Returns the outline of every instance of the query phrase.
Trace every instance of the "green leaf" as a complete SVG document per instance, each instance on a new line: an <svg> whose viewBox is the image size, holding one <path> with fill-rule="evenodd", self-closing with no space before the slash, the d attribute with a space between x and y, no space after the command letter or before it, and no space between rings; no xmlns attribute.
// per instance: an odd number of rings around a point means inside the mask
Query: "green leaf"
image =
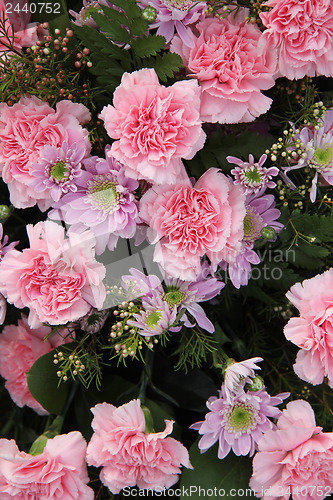
<svg viewBox="0 0 333 500"><path fill-rule="evenodd" d="M119 24L106 16L98 13L92 13L92 16L95 21L103 34L104 35L116 42L127 43L129 42L130 38L128 31Z"/></svg>
<svg viewBox="0 0 333 500"><path fill-rule="evenodd" d="M193 470L183 469L181 480L182 494L181 499L186 498L190 491L192 500L202 499L202 492L216 488L216 495L211 498L227 497L233 494L232 490L236 490L234 498L238 498L237 494L237 490L250 490L249 486L249 482L252 472L252 462L249 457L235 456L231 450L227 457L221 460L217 456L217 444L206 452L201 454L198 448L198 440L192 446L189 451L191 464L194 468ZM199 488L202 488L201 493Z"/></svg>
<svg viewBox="0 0 333 500"><path fill-rule="evenodd" d="M149 34L149 35L138 38L132 48L135 56L141 58L150 56L154 56L160 51L164 48L166 41L163 36Z"/></svg>
<svg viewBox="0 0 333 500"><path fill-rule="evenodd" d="M177 72L183 63L181 58L177 53L166 52L161 55L158 54L156 57L146 58L142 60L141 68L147 67L150 68L154 68L157 74L161 81L166 82L168 79L173 77L175 72Z"/></svg>
<svg viewBox="0 0 333 500"><path fill-rule="evenodd" d="M55 349L37 359L27 374L28 387L31 394L48 412L60 415L62 412L66 402L70 386L69 382L63 383L58 387L59 379L57 375L57 365L53 364L54 358L54 354L58 351Z"/></svg>

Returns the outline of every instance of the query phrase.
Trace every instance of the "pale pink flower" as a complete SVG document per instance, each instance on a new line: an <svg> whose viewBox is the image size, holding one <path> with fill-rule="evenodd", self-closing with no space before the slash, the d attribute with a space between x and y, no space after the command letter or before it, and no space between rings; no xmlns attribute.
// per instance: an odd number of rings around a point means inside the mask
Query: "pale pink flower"
<svg viewBox="0 0 333 500"><path fill-rule="evenodd" d="M52 345L50 340L43 340L51 331L49 327L43 326L33 330L29 327L26 316L22 315L22 319L18 321L18 325L8 325L4 327L3 331L0 335L0 375L6 380L5 386L16 405L22 407L26 405L35 410L38 414L43 415L48 413L33 397L28 388L26 374L38 358L52 350Z"/></svg>
<svg viewBox="0 0 333 500"><path fill-rule="evenodd" d="M30 13L23 7L27 5L26 0L16 0L15 3L6 2L5 0L0 0L0 12L1 20L4 16L6 19L5 26L10 39L14 36L14 41L13 45L15 49L19 51L22 47L30 47L36 43L38 39L38 35L37 31L38 23L30 23ZM0 39L0 52L8 52L8 41L3 35Z"/></svg>
<svg viewBox="0 0 333 500"><path fill-rule="evenodd" d="M186 173L180 158L191 159L203 147L206 136L202 129L199 115L200 99L200 90L197 82L184 80L167 87L161 85L156 74L153 69L144 69L130 73L125 73L122 78L121 83L114 92L113 105L109 105L103 108L100 116L104 121L104 125L109 136L114 140L109 154L125 165L125 175L138 180L143 179L158 184L173 184L186 177Z"/></svg>
<svg viewBox="0 0 333 500"><path fill-rule="evenodd" d="M164 186L154 186L142 197L139 215L142 220L149 225L147 236L149 243L158 243L155 250L154 258L162 267L168 275L185 280L194 280L201 271L200 259L206 254L215 266L224 258L234 259L241 247L241 241L243 237L243 222L245 214L245 198L237 187L224 175L217 168L212 168L203 174L193 187L189 181L181 183L169 189Z"/></svg>
<svg viewBox="0 0 333 500"><path fill-rule="evenodd" d="M297 400L289 403L278 420L276 430L269 430L265 432L258 444L259 451L253 459L253 474L250 482L250 486L262 500L273 500L280 499L289 500L291 494L293 500L320 500L330 495L332 491L333 479L333 433L323 433L321 427L317 427L313 410L308 402L301 400Z"/></svg>
<svg viewBox="0 0 333 500"><path fill-rule="evenodd" d="M85 459L87 445L80 432L74 431L67 434L58 435L48 440L42 453L35 456L19 450L14 440L0 439L0 482L1 500L53 500L57 499L70 500L94 500L94 491L86 485L89 481Z"/></svg>
<svg viewBox="0 0 333 500"><path fill-rule="evenodd" d="M278 63L280 74L290 79L298 79L308 76L324 75L328 77L333 75L333 9L331 0L269 0L263 5L273 8L265 12L261 12L260 17L266 29L263 33L261 43L267 42L271 45L278 48Z"/></svg>
<svg viewBox="0 0 333 500"><path fill-rule="evenodd" d="M43 193L36 192L30 184L33 179L32 172L32 165L41 161L45 145L61 147L65 140L69 146L76 143L79 148L83 147L87 156L90 150L90 144L88 138L88 132L80 125L90 120L90 113L84 105L65 100L58 102L55 110L50 107L48 103L43 102L33 95L32 97L21 98L19 102L10 107L5 103L0 103L0 172L4 181L8 186L11 202L17 208L25 208L33 206L37 203L42 210L49 206Z"/></svg>
<svg viewBox="0 0 333 500"><path fill-rule="evenodd" d="M46 322L52 325L58 325L79 319L89 312L91 306L101 309L106 296L106 292L102 280L106 274L104 265L96 261L94 255L95 238L89 230L79 235L74 233L65 239L63 227L51 221L41 222L34 226L28 224L27 229L31 247L22 251L12 250L6 254L0 264L0 292L6 297L8 302L19 308L29 307L30 311L28 320L31 328L39 327L41 322Z"/></svg>
<svg viewBox="0 0 333 500"><path fill-rule="evenodd" d="M101 481L115 494L119 493L121 489L127 486L134 486L145 489L160 490L170 487L178 481L182 465L188 468L192 468L187 450L179 441L167 436L172 432L173 422L166 419L166 428L163 432L155 433L145 433L145 418L139 398L117 408L109 403L98 404L90 410L95 414L92 423L94 433L87 447L87 464L98 467L103 466L100 476Z"/></svg>
<svg viewBox="0 0 333 500"><path fill-rule="evenodd" d="M255 364L264 360L260 357L255 357L240 362L236 362L233 360L229 363L224 373L224 379L226 396L228 400L242 392L245 384L248 383L252 383L252 379L256 376L254 370L260 370L260 368Z"/></svg>
<svg viewBox="0 0 333 500"><path fill-rule="evenodd" d="M178 36L174 37L171 44L171 51L180 54L182 58L190 76L197 78L200 83L201 95L201 119L205 122L233 123L250 122L270 108L272 100L260 92L274 86L274 74L276 70L276 52L267 42L262 42L262 52L258 52L258 44L261 37L261 30L256 26L245 21L246 9L242 9L236 18L232 15L225 19L207 18L195 26L199 34L196 38L194 48L187 47Z"/></svg>
<svg viewBox="0 0 333 500"><path fill-rule="evenodd" d="M333 267L327 271L312 278L296 284L292 286L290 290L286 295L291 302L300 312L300 317L290 319L284 329L284 333L287 339L296 345L301 348L296 357L296 362L293 367L296 374L302 379L314 385L321 384L325 376L327 376L329 385L333 388Z"/></svg>

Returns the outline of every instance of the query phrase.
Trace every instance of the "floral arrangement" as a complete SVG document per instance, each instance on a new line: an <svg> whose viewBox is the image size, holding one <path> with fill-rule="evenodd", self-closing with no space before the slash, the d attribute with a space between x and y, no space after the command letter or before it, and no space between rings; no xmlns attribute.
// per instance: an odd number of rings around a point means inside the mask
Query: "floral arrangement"
<svg viewBox="0 0 333 500"><path fill-rule="evenodd" d="M332 267L333 105L333 6L330 0L86 0L50 2L0 0L0 335L1 414L0 425L0 500L23 499L100 500L130 496L218 497L322 500L333 493L333 271Z"/></svg>

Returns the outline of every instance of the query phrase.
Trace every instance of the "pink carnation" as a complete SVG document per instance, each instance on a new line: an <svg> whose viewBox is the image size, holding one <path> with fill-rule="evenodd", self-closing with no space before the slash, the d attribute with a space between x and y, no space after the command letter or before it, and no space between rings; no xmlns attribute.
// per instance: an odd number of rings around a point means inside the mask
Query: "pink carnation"
<svg viewBox="0 0 333 500"><path fill-rule="evenodd" d="M185 170L180 158L192 159L196 152L202 148L206 137L202 129L199 115L200 97L200 90L196 81L180 81L169 87L161 86L154 69L143 69L130 74L126 72L122 78L120 86L114 92L113 104L103 108L101 115L108 134L111 138L117 140L113 143L109 154L125 165L125 174L129 177L136 179L143 179L158 184L173 184L185 177Z"/></svg>
<svg viewBox="0 0 333 500"><path fill-rule="evenodd" d="M179 441L167 436L172 432L173 422L166 419L166 428L163 432L155 433L145 433L145 418L144 413L140 406L140 400L137 399L117 408L109 403L98 404L91 410L94 415L92 425L94 432L87 449L87 463L96 467L103 466L100 476L101 481L115 494L119 493L121 489L127 486L135 486L146 489L159 490L170 487L178 481L182 465L188 468L192 468L187 450Z"/></svg>
<svg viewBox="0 0 333 500"><path fill-rule="evenodd" d="M29 327L26 316L22 315L22 319L18 321L18 326L14 325L9 325L5 326L0 337L0 374L6 381L5 386L14 402L20 407L26 405L34 409L39 415L44 415L48 413L33 397L28 388L26 374L38 358L52 350L52 346L49 340L43 340L50 332L50 327L41 326L37 329L33 330Z"/></svg>
<svg viewBox="0 0 333 500"><path fill-rule="evenodd" d="M259 451L253 459L253 475L250 481L250 486L262 500L289 499L291 494L293 500L320 500L330 495L332 491L333 479L333 433L323 433L321 427L316 427L314 412L308 402L301 400L297 400L289 403L277 421L277 430L267 430L258 443Z"/></svg>
<svg viewBox="0 0 333 500"><path fill-rule="evenodd" d="M13 45L16 50L19 50L23 47L30 47L36 43L38 39L37 28L39 23L30 23L30 13L22 10L27 3L26 0L17 0L13 3L0 0L0 15L2 19L4 15L6 19L5 26L11 40L14 35L14 41ZM3 35L0 39L0 53L3 51L7 52L8 48L7 46L8 40ZM16 6L18 6L21 12L17 12ZM8 12L5 10L7 5Z"/></svg>
<svg viewBox="0 0 333 500"><path fill-rule="evenodd" d="M233 260L241 248L241 241L243 237L243 223L245 215L245 198L238 187L233 184L226 176L219 172L217 168L212 168L205 172L193 187L189 180L168 189L164 186L154 186L145 194L141 200L140 218L149 225L147 236L150 243L158 243L154 255L154 261L159 262L167 274L185 280L194 280L201 271L200 259L206 254L215 267L223 259Z"/></svg>
<svg viewBox="0 0 333 500"><path fill-rule="evenodd" d="M36 192L30 184L34 178L32 174L32 165L42 160L44 145L59 147L66 141L70 147L74 143L86 150L86 157L90 150L90 144L88 138L88 131L82 128L81 124L90 120L90 113L84 105L65 100L58 102L55 110L50 107L48 103L44 102L34 97L21 98L19 102L10 107L5 103L0 103L0 172L4 181L8 186L11 202L17 208L27 208L35 205L36 200L42 210L48 206L43 193Z"/></svg>
<svg viewBox="0 0 333 500"><path fill-rule="evenodd" d="M286 295L291 302L300 312L300 317L295 318L291 318L285 327L284 332L286 338L302 349L297 354L294 370L297 375L302 379L314 385L322 383L325 376L327 376L330 387L333 388L333 267L331 269L311 279L306 280L301 283L296 283Z"/></svg>
<svg viewBox="0 0 333 500"><path fill-rule="evenodd" d="M1 500L52 500L56 499L71 500L94 500L94 491L87 484L89 480L85 461L86 443L80 432L75 431L67 434L57 436L48 440L42 453L34 456L19 450L14 440L0 439L0 482Z"/></svg>
<svg viewBox="0 0 333 500"><path fill-rule="evenodd" d="M0 264L0 291L7 299L11 303L19 308L30 307L30 312L28 320L30 327L34 328L39 327L41 322L47 322L52 325L58 325L79 319L89 312L91 306L101 309L106 295L105 288L102 281L105 275L105 269L104 265L96 261L94 255L95 240L92 233L88 231L79 235L74 233L65 240L63 227L51 221L41 222L34 226L28 224L27 229L31 247L22 251L12 250L6 254Z"/></svg>
<svg viewBox="0 0 333 500"><path fill-rule="evenodd" d="M292 79L301 79L306 75L312 77L318 75L333 76L333 8L331 0L269 0L263 5L273 8L267 12L261 12L260 17L266 29L263 34L262 42L267 42L279 49L278 58L279 70L282 76Z"/></svg>
<svg viewBox="0 0 333 500"><path fill-rule="evenodd" d="M196 38L194 48L188 48L177 35L172 39L171 50L180 54L191 76L199 79L201 91L201 117L204 122L234 123L245 122L250 122L270 108L272 100L261 93L261 90L266 90L274 86L274 74L276 70L276 53L267 42L262 42L262 52L258 52L258 43L261 36L261 32L258 27L245 21L245 10L235 20L232 15L225 19L207 18L195 26L200 35Z"/></svg>

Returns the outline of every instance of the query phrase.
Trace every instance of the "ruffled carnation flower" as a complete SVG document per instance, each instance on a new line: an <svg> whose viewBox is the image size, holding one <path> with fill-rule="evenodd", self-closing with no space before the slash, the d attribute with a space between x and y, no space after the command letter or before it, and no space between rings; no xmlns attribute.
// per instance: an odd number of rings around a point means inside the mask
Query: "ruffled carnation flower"
<svg viewBox="0 0 333 500"><path fill-rule="evenodd" d="M19 50L23 47L31 47L38 41L38 23L30 23L30 12L23 8L26 4L26 0L16 0L15 4L8 2L4 0L0 0L0 13L1 19L6 18L5 27L9 37L13 42L14 49ZM0 37L0 52L8 52L8 38L3 36L4 37Z"/></svg>
<svg viewBox="0 0 333 500"><path fill-rule="evenodd" d="M282 393L272 398L263 387L260 391L243 393L230 399L226 397L225 387L223 383L219 392L219 398L215 397L209 398L206 404L210 412L206 414L204 421L193 424L190 428L197 430L202 437L199 442L199 448L202 453L206 451L218 441L219 443L218 454L218 458L222 459L226 457L231 449L237 456L250 454L251 457L257 448L258 442L264 432L273 428L274 425L267 417L277 418L281 412L276 406L289 396L289 393Z"/></svg>
<svg viewBox="0 0 333 500"><path fill-rule="evenodd" d="M74 143L84 148L87 156L90 150L90 144L88 138L88 131L82 128L81 124L90 120L90 113L84 105L65 100L58 102L54 111L47 102L43 102L33 95L32 97L21 98L19 102L10 107L5 103L0 103L0 170L3 180L8 186L11 202L17 208L25 208L33 206L38 203L40 209L44 210L48 202L44 200L44 194L36 192L30 185L33 179L32 172L32 165L42 160L44 145L59 147L66 141L70 147Z"/></svg>
<svg viewBox="0 0 333 500"><path fill-rule="evenodd" d="M174 34L175 30L185 45L193 48L194 44L195 38L191 30L188 26L204 19L207 7L207 3L204 1L188 0L140 0L139 5L144 9L148 7L154 8L156 12L156 18L150 25L150 29L158 28L157 34L165 37L167 42L170 42Z"/></svg>
<svg viewBox="0 0 333 500"><path fill-rule="evenodd" d="M6 297L8 302L19 308L29 307L30 311L28 320L30 328L38 328L43 321L53 325L58 325L77 320L82 317L89 311L91 306L101 309L106 296L106 292L102 280L105 275L105 266L94 259L94 249L95 241L92 233L88 231L81 235L72 234L65 240L63 227L51 221L41 222L34 226L28 224L27 229L31 247L22 251L12 250L6 254L0 264L0 292Z"/></svg>
<svg viewBox="0 0 333 500"><path fill-rule="evenodd" d="M269 0L264 5L272 8L266 12L261 12L260 17L266 29L263 33L262 42L266 42L278 48L278 63L280 74L290 79L300 79L307 75L312 77L318 75L333 76L333 10L331 0Z"/></svg>
<svg viewBox="0 0 333 500"><path fill-rule="evenodd" d="M258 27L245 21L246 9L242 9L235 19L233 15L223 19L208 18L196 25L196 29L199 33L193 48L187 47L177 35L172 39L171 50L181 55L191 77L197 78L200 83L201 95L201 119L205 122L233 123L250 122L270 108L272 100L260 92L274 86L274 74L276 70L276 53L268 43L263 42L261 54L258 50L258 45L261 33Z"/></svg>
<svg viewBox="0 0 333 500"><path fill-rule="evenodd" d="M295 318L290 319L284 329L284 333L287 339L296 345L301 348L296 357L296 362L293 366L295 373L302 379L314 385L321 384L325 376L327 376L329 385L333 389L333 267L327 271L312 278L296 284L292 286L290 290L286 295L289 300L300 311L300 316Z"/></svg>
<svg viewBox="0 0 333 500"><path fill-rule="evenodd" d="M255 364L264 360L260 357L255 357L240 362L236 362L231 359L224 373L224 377L225 391L227 399L231 401L233 397L239 395L239 393L243 392L243 389L246 383L252 383L252 379L256 376L254 370L260 370L260 368Z"/></svg>
<svg viewBox="0 0 333 500"><path fill-rule="evenodd" d="M293 500L304 498L308 500L320 500L332 494L333 474L333 432L323 433L321 427L317 427L313 410L308 402L301 400L289 402L277 421L277 429L266 431L258 443L259 452L255 456L253 460L253 474L250 482L250 486L262 500L275 500L279 498L288 500L291 494Z"/></svg>
<svg viewBox="0 0 333 500"><path fill-rule="evenodd" d="M189 180L168 189L164 186L153 186L141 199L139 216L148 226L147 238L150 243L157 243L154 254L154 261L158 262L169 276L179 278L186 281L195 280L201 271L200 259L206 254L215 266L224 258L228 257L232 261L241 248L241 241L243 237L243 224L245 213L245 198L237 187L216 168L212 168L205 172L193 187Z"/></svg>
<svg viewBox="0 0 333 500"><path fill-rule="evenodd" d="M108 487L113 494L119 493L121 489L127 486L136 486L143 489L150 489L160 491L164 488L169 488L178 481L182 465L188 468L192 468L187 450L179 441L167 436L172 432L173 422L166 419L166 428L163 432L155 433L146 432L144 412L140 406L140 400L136 399L117 408L109 403L98 404L91 410L94 415L92 425L94 432L87 449L87 464L98 467L103 466L100 476L101 481Z"/></svg>
<svg viewBox="0 0 333 500"><path fill-rule="evenodd" d="M249 162L244 162L236 157L230 156L226 158L229 163L239 165L230 172L236 177L234 183L240 185L241 188L244 194L255 194L264 189L269 188L274 188L277 184L272 180L272 177L278 175L279 169L275 167L268 168L263 166L267 158L267 154L264 154L260 157L259 162L254 162L254 158L251 153L249 156Z"/></svg>
<svg viewBox="0 0 333 500"><path fill-rule="evenodd" d="M98 27L91 15L93 13L99 13L103 14L102 6L112 7L112 3L107 0L83 0L83 6L79 13L69 9L69 14L75 18L75 20L71 22L77 26L81 27L86 26L97 29Z"/></svg>
<svg viewBox="0 0 333 500"><path fill-rule="evenodd" d="M229 276L234 286L238 288L247 284L251 274L251 264L255 265L260 263L260 258L253 248L255 241L261 237L265 227L274 235L266 239L273 240L278 232L283 228L283 224L276 221L281 215L280 211L275 208L275 199L273 195L264 194L264 189L256 194L248 194L246 197L246 214L244 220L244 233L242 243L241 241L242 248L233 262L221 261L219 264L222 269L228 269Z"/></svg>
<svg viewBox="0 0 333 500"><path fill-rule="evenodd" d="M85 459L87 445L80 432L74 431L67 434L60 435L48 440L42 453L35 456L19 450L14 440L0 439L0 488L2 500L53 500L57 498L67 500L94 500L94 491L86 485L89 481Z"/></svg>
<svg viewBox="0 0 333 500"><path fill-rule="evenodd" d="M40 162L32 165L32 179L30 185L37 193L43 193L45 200L49 200L50 206L52 201L59 201L60 197L64 194L77 191L76 180L82 173L81 162L86 155L86 149L83 147L78 147L75 142L70 148L65 141L60 148L52 146L45 145L43 149L42 157Z"/></svg>
<svg viewBox="0 0 333 500"><path fill-rule="evenodd" d="M199 115L200 99L200 90L197 82L184 80L167 87L161 85L156 74L153 69L143 69L130 74L126 72L122 77L121 83L114 92L113 105L109 105L103 108L100 116L104 121L104 125L109 136L116 141L112 144L110 154L125 165L125 172L127 176L136 179L144 179L153 183L162 184L174 184L179 180L187 177L181 159L192 159L196 152L202 148L206 137L202 129Z"/></svg>
<svg viewBox="0 0 333 500"><path fill-rule="evenodd" d="M151 297L142 298L142 305L143 309L138 313L134 313L133 316L136 320L128 320L127 324L135 328L137 328L140 334L148 337L162 334L163 332L172 331L179 331L178 327L172 327L172 326L176 319L177 315L177 305L170 307L168 303L159 293L153 292Z"/></svg>
<svg viewBox="0 0 333 500"><path fill-rule="evenodd" d="M305 126L297 133L293 134L293 145L288 149L291 151L297 151L297 155L295 160L297 164L285 167L283 169L285 173L296 170L303 167L309 167L314 173L310 193L310 200L315 203L317 192L317 184L329 185L333 186L333 109L330 109L324 116L322 126L317 130L312 126ZM299 156L299 151L303 152ZM289 181L288 177L285 178Z"/></svg>
<svg viewBox="0 0 333 500"><path fill-rule="evenodd" d="M36 329L31 329L28 324L26 316L22 315L22 319L18 321L18 326L14 325L6 325L0 335L0 375L6 380L5 386L15 404L21 407L26 405L34 410L40 415L44 415L48 413L33 397L28 388L26 374L38 358L51 351L53 347L50 340L43 340L51 331L49 327L41 326Z"/></svg>
<svg viewBox="0 0 333 500"><path fill-rule="evenodd" d="M94 157L84 160L85 171L80 174L75 181L77 188L62 196L59 203L53 203L54 210L49 213L49 218L63 220L70 225L69 233L81 233L87 229L92 231L96 239L96 255L102 254L107 247L112 251L115 247L119 237L130 238L134 236L138 214L137 204L135 198L134 192L138 187L138 182L125 176L124 166L113 158L108 156L109 147L106 147L106 159Z"/></svg>

